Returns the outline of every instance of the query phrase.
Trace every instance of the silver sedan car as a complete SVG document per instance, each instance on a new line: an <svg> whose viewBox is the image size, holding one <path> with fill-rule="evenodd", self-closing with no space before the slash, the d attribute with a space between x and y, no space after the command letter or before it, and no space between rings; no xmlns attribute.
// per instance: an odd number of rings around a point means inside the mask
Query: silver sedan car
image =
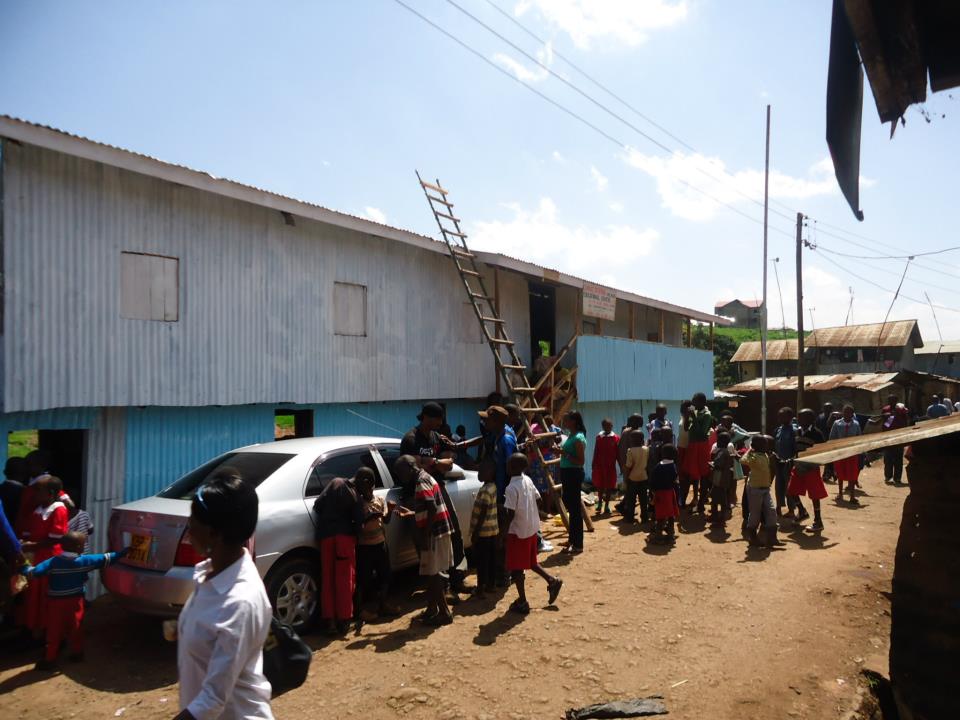
<svg viewBox="0 0 960 720"><path fill-rule="evenodd" d="M371 467L376 476L375 495L404 505L400 489L394 485L391 469L400 452L398 440L389 438L332 436L286 440L250 446L228 452L198 467L155 496L118 506L112 513L108 533L111 549L131 548L127 557L103 570L104 584L123 604L136 611L164 616L176 616L192 590L193 566L201 560L191 546L187 532L190 503L198 487L220 467L228 466L238 469L244 479L256 485L259 498L259 518L253 542L255 561L279 620L304 631L316 618L319 607L319 556L315 541L316 521L311 507L324 486L334 477L352 477L361 466ZM455 466L447 475L447 489L461 523L468 523L479 484L476 474ZM393 521L386 528L391 566L396 569L414 565L419 561L409 522ZM464 526L464 543L470 543Z"/></svg>

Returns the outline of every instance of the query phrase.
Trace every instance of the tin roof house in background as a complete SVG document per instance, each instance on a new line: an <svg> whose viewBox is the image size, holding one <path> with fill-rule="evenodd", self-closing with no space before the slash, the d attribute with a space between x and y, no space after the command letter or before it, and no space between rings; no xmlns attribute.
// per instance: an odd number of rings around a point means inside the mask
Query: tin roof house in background
<svg viewBox="0 0 960 720"><path fill-rule="evenodd" d="M960 379L960 340L944 341L946 342L933 341L914 351L914 363L917 370Z"/></svg>
<svg viewBox="0 0 960 720"><path fill-rule="evenodd" d="M27 122L0 116L0 202L3 263L3 318L0 363L0 425L5 431L37 430L40 444L53 455L52 471L62 475L93 517L96 549L102 549L112 506L156 492L195 466L228 449L275 439L282 418L287 436L338 434L397 436L413 424L422 400L445 403L449 422L477 431L477 411L497 382L492 360L443 243L419 234L356 217ZM579 331L583 335L567 361L577 368L577 401L593 426L606 414L621 416L665 400L675 407L694 392L713 388L711 353L682 345L690 321L725 324L723 318L616 288L600 288L609 300L609 318L584 317L582 297L585 280L514 258L483 252L477 254L524 362L530 367L544 341L553 349Z"/></svg>
<svg viewBox="0 0 960 720"><path fill-rule="evenodd" d="M717 301L714 307L714 313L719 316L730 318L733 327L750 328L761 328L763 303L759 300L744 300L734 299Z"/></svg>
<svg viewBox="0 0 960 720"><path fill-rule="evenodd" d="M912 369L915 365L914 353L917 348L923 348L923 343L916 320L900 320L887 322L816 329L805 338L805 348L816 351L815 367L817 372L823 374L884 371L891 372L901 369Z"/></svg>
<svg viewBox="0 0 960 720"><path fill-rule="evenodd" d="M780 339L767 341L767 376L782 376L795 375L797 371L798 345L797 339ZM760 341L747 341L740 344L730 361L737 367L739 381L745 381L761 377L762 363L762 349Z"/></svg>

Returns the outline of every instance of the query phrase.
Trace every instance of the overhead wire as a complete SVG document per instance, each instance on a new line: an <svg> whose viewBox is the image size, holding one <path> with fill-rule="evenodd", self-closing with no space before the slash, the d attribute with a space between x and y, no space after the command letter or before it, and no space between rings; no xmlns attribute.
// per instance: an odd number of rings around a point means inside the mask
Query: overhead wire
<svg viewBox="0 0 960 720"><path fill-rule="evenodd" d="M619 147L629 152L632 147L586 118L529 84L402 0L393 1L442 34L496 70ZM453 0L445 0L453 7L568 87L663 151L675 156L676 150L654 138L558 73L538 58L529 53ZM555 55L596 86L622 104L646 122L692 152L705 157L691 145L640 111L570 60L554 50ZM674 178L677 182L750 221L762 225L763 221L744 212L699 187L680 178ZM484 0L487 4L537 42L545 46L547 42L507 13L491 0ZM893 246L810 217L814 223L887 247L898 249ZM869 250L874 249L860 243L819 228L820 233L849 244ZM724 171L724 179L714 175L697 166L696 171L717 182L728 183L735 179ZM887 292L887 288L859 276L826 257L821 256L844 271ZM749 201L761 206L763 202L732 185L731 189ZM909 256L885 256L871 257L850 255L856 259L868 260L904 259ZM955 279L952 274L915 262L914 266ZM947 248L940 250L914 254L915 257L943 254L960 248ZM771 224L769 230L792 239L794 234ZM771 208L773 213L785 219L793 220L787 215ZM825 252L844 256L845 254L822 247ZM786 204L773 200L771 202L792 211ZM957 292L951 288L929 285L938 289ZM881 268L872 268L884 272L891 272Z"/></svg>
<svg viewBox="0 0 960 720"><path fill-rule="evenodd" d="M855 259L865 263L869 263L871 259L850 255L833 250L824 246L820 243L815 243L808 246L811 250L818 250L836 256ZM951 287L940 285L916 278L907 278L911 282L922 285L927 288L931 288L951 293L960 295L960 286L955 287ZM867 266L874 271L897 277L901 276L899 272L886 268L871 264ZM911 259L909 255L901 259Z"/></svg>
<svg viewBox="0 0 960 720"><path fill-rule="evenodd" d="M393 1L423 21L502 74L508 77L550 104L596 132L606 139L628 152L632 150L631 146L601 128L589 120L519 78L493 61L461 39L415 9L402 0ZM674 178L677 182L735 213L753 222L762 225L762 221L744 212L704 190L681 178ZM792 238L792 234L781 228L771 226L770 230Z"/></svg>

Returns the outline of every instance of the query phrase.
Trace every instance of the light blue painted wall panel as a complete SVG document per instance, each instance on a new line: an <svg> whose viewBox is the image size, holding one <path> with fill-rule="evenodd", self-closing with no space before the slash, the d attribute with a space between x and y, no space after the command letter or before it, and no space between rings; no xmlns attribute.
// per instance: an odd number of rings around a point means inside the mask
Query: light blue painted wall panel
<svg viewBox="0 0 960 720"><path fill-rule="evenodd" d="M578 403L576 409L582 414L587 430L586 466L585 470L587 478L591 477L591 465L594 448L594 439L601 429L601 421L605 418L610 418L613 422L615 432L619 433L629 416L634 413L639 413L645 418L656 409L657 404L662 403L668 406L668 418L677 426L680 416L680 400L637 399L617 401ZM645 439L649 441L646 430L644 430Z"/></svg>
<svg viewBox="0 0 960 720"><path fill-rule="evenodd" d="M702 391L712 398L713 386L713 369L712 354L706 351L616 338L596 336L583 336L577 342L577 364L579 368L577 378L578 396L582 402L602 402L641 398L658 398L677 401L688 398L695 392Z"/></svg>
<svg viewBox="0 0 960 720"><path fill-rule="evenodd" d="M418 401L309 405L261 405L191 408L131 408L127 409L126 474L124 500L129 501L154 494L188 471L220 453L242 446L274 440L274 411L281 408L314 410L314 435L369 435L385 437L399 437L414 425L422 403ZM445 400L452 427L462 422L472 436L478 428L477 412L481 407L482 401Z"/></svg>
<svg viewBox="0 0 960 720"><path fill-rule="evenodd" d="M274 408L270 406L235 406L229 407L177 408L128 408L127 415L125 502L154 494L191 469L222 452L241 446L272 440L274 436Z"/></svg>

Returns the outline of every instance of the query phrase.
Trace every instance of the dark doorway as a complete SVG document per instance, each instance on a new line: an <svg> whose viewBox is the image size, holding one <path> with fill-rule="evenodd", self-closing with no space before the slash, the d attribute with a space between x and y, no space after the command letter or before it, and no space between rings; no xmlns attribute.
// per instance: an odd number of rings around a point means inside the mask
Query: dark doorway
<svg viewBox="0 0 960 720"><path fill-rule="evenodd" d="M38 449L49 458L47 470L50 474L60 478L65 490L78 507L85 507L85 474L86 430L46 430L40 429L38 433Z"/></svg>
<svg viewBox="0 0 960 720"><path fill-rule="evenodd" d="M308 409L277 409L275 413L275 440L314 437L314 424L313 411Z"/></svg>
<svg viewBox="0 0 960 720"><path fill-rule="evenodd" d="M553 355L557 353L556 338L556 300L555 287L539 283L529 282L530 312L531 350L531 365L542 355L541 342L549 345L548 355Z"/></svg>

